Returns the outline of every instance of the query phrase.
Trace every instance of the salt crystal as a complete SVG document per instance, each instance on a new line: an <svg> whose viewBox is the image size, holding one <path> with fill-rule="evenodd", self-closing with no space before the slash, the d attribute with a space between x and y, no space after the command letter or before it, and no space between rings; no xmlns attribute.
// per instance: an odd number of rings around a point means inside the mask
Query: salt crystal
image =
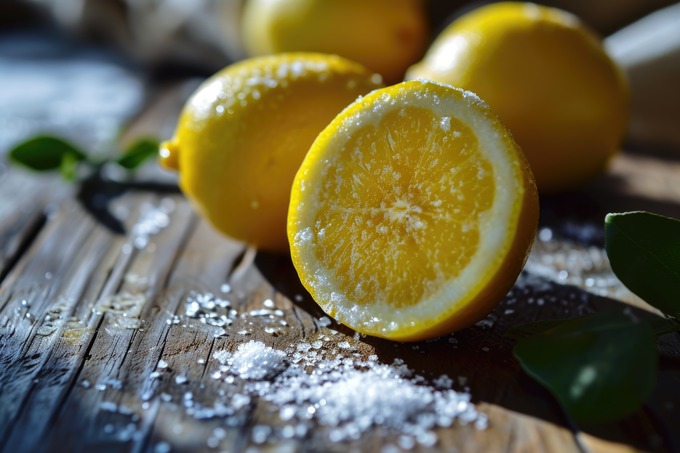
<svg viewBox="0 0 680 453"><path fill-rule="evenodd" d="M483 414L480 414L475 421L475 428L479 430L484 430L488 428L488 417Z"/></svg>
<svg viewBox="0 0 680 453"><path fill-rule="evenodd" d="M281 434L284 439L290 439L294 437L295 435L295 429L292 425L287 425L282 428L281 433Z"/></svg>
<svg viewBox="0 0 680 453"><path fill-rule="evenodd" d="M264 425L257 425L253 427L252 436L253 442L257 444L264 444L271 433L271 427Z"/></svg>
<svg viewBox="0 0 680 453"><path fill-rule="evenodd" d="M154 453L170 453L171 449L171 447L169 443L163 441L158 443L157 443L154 448Z"/></svg>
<svg viewBox="0 0 680 453"><path fill-rule="evenodd" d="M268 347L261 342L257 341L251 341L247 343L240 345L229 360L229 363L234 373L244 379L260 380L273 375L277 374L285 368L286 364L284 352Z"/></svg>
<svg viewBox="0 0 680 453"><path fill-rule="evenodd" d="M273 311L269 309L265 308L264 309L252 310L247 314L252 317L257 317L273 315Z"/></svg>
<svg viewBox="0 0 680 453"><path fill-rule="evenodd" d="M442 117L440 121L440 126L443 131L447 132L450 130L451 124L451 117Z"/></svg>
<svg viewBox="0 0 680 453"><path fill-rule="evenodd" d="M160 359L157 365L158 370L159 369L164 369L168 367L168 363L164 360Z"/></svg>
<svg viewBox="0 0 680 453"><path fill-rule="evenodd" d="M399 445L402 449L409 450L413 449L415 445L415 439L414 439L410 436L403 435L399 437L398 442Z"/></svg>
<svg viewBox="0 0 680 453"><path fill-rule="evenodd" d="M99 405L99 409L109 412L116 412L118 407L116 403L111 401L102 401Z"/></svg>
<svg viewBox="0 0 680 453"><path fill-rule="evenodd" d="M184 384L188 382L188 379L186 375L182 374L175 376L175 382L180 385Z"/></svg>
<svg viewBox="0 0 680 453"><path fill-rule="evenodd" d="M551 229L549 228L541 228L539 231L538 236L539 240L543 242L547 242L551 240L553 237L553 233Z"/></svg>
<svg viewBox="0 0 680 453"><path fill-rule="evenodd" d="M380 453L401 453L401 449L398 448L398 447L391 444L389 444L384 446L383 446L380 451Z"/></svg>
<svg viewBox="0 0 680 453"><path fill-rule="evenodd" d="M441 375L437 378L433 382L434 385L440 388L449 389L452 387L453 382L451 378L449 376L445 375Z"/></svg>
<svg viewBox="0 0 680 453"><path fill-rule="evenodd" d="M323 327L327 327L331 325L332 323L331 319L325 316L323 316L317 321L319 321L319 325Z"/></svg>
<svg viewBox="0 0 680 453"><path fill-rule="evenodd" d="M222 364L226 364L231 355L231 353L227 351L223 350L219 351L216 351L213 355L213 356L218 362Z"/></svg>

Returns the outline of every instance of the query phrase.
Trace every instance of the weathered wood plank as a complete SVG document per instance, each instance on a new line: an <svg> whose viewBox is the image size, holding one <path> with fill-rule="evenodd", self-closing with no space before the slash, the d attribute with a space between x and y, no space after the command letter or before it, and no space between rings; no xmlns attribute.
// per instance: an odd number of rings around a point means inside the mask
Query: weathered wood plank
<svg viewBox="0 0 680 453"><path fill-rule="evenodd" d="M46 272L50 273L54 288L49 298L45 298L42 307L33 307L41 324L36 331L36 350L43 352L35 370L45 377L33 382L29 398L24 402L23 415L16 420L17 424L10 434L9 445L40 441L40 435L26 436L27 431L39 435L52 418L51 411L73 384L73 380L87 350L87 341L92 335L99 321L91 312L95 302L100 295L106 281L114 272L124 238L115 236L96 224L91 217L74 204L69 202L54 218L40 237L35 254L28 254L25 258L26 263L17 277L17 283L6 289L13 292L26 281L33 282ZM50 265L52 259L59 260L65 269L55 270L53 265L45 272L40 266ZM86 229L88 234L81 235L78 227ZM32 381L23 379L23 385ZM70 249L62 250L68 244Z"/></svg>
<svg viewBox="0 0 680 453"><path fill-rule="evenodd" d="M94 234L90 234L85 238L80 238L83 246L75 255L65 253L61 255L65 262L71 264L70 279L65 279L53 268L45 272L53 272L55 288L44 295L46 304L39 306L35 303L30 309L35 315L36 319L33 326L23 325L16 332L22 333L25 349L10 347L5 356L11 359L10 365L3 370L3 378L10 380L2 387L2 415L8 419L3 425L3 444L20 435L33 440L40 439L35 436L26 436L27 431L31 433L50 421L44 410L60 395L58 389L68 384L69 377L78 366L78 362L65 363L57 345L62 339L63 334L72 343L87 327L74 317L76 302L89 291L89 278L93 276L88 268L79 265L102 259L103 249L107 247L107 238ZM18 357L18 363L12 359L12 350ZM30 366L25 365L27 358L31 358ZM37 255L36 259L41 262L44 257ZM31 278L34 274L27 274L27 278ZM45 275L42 269L40 275Z"/></svg>
<svg viewBox="0 0 680 453"><path fill-rule="evenodd" d="M119 257L115 267L122 270L112 272L93 309L93 316L96 328L88 342L87 354L80 357L82 363L77 378L80 385L75 386L59 408L55 408L55 423L48 438L53 438L56 429L60 444L75 448L87 449L96 447L111 448L112 443L121 447L133 440L133 436L137 431L131 426L140 416L130 410L125 411L122 417L110 410L113 406L118 407L118 390L126 385L128 371L123 366L132 353L134 339L145 334L149 319L156 315L158 309L152 303L158 289L162 287L186 232L191 226L193 215L186 205L179 204L170 221L163 220L162 224L168 224L148 237L147 232L137 231L136 225L145 224L158 208L165 201L149 196L139 204L141 218L132 228L128 240L119 250ZM113 422L119 424L125 421L127 430L122 435L120 430L113 431L107 426ZM150 241L142 247L135 247L135 242L142 238ZM87 433L85 442L80 436L70 436L74 431ZM147 278L146 282L140 283L139 277Z"/></svg>
<svg viewBox="0 0 680 453"><path fill-rule="evenodd" d="M7 275L22 253L29 245L45 223L46 213L45 208L48 204L53 203L67 195L68 189L61 185L53 178L42 178L17 169L5 169L0 176L0 282Z"/></svg>

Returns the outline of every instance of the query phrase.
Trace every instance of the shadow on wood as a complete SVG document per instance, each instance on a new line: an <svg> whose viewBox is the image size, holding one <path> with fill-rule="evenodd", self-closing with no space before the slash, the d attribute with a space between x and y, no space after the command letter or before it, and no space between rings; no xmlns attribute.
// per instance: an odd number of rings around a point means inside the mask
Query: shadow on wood
<svg viewBox="0 0 680 453"><path fill-rule="evenodd" d="M657 386L656 397L644 408L621 422L591 427L574 426L567 418L554 398L542 387L522 371L511 353L515 342L505 335L509 328L535 321L574 317L601 310L631 308L639 317L654 316L650 313L613 299L598 296L574 286L564 285L524 273L525 277L530 277L536 284L528 285L520 280L502 303L483 320L475 325L449 336L429 341L413 343L399 343L372 337L362 337L362 341L372 346L382 363L391 364L396 359L402 359L409 368L432 381L444 374L453 379L457 390L469 390L474 400L500 406L565 428L577 434L581 432L603 439L624 444L647 451L672 451L674 439L661 437L654 433L672 431L670 422L653 415L663 408L664 401L675 401L678 397L664 397L670 389ZM301 285L288 255L258 254L254 263L271 285L302 309L317 318L326 316ZM662 369L672 374L669 379L679 379L680 356L677 336L665 339L672 345L661 361ZM333 322L330 328L351 336L352 330Z"/></svg>

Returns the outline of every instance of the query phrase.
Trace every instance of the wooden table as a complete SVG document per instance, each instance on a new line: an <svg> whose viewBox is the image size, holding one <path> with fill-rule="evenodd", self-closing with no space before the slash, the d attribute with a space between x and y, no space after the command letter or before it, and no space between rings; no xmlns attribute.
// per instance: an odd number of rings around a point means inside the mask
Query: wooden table
<svg viewBox="0 0 680 453"><path fill-rule="evenodd" d="M512 356L513 341L504 335L509 327L536 320L577 315L624 303L646 307L614 279L602 249L602 223L605 212L642 209L680 217L680 154L656 153L644 148L626 152L615 159L608 174L581 192L542 200L541 233L524 274L506 300L483 323L433 342L401 344L365 337L328 321L301 286L288 257L258 253L215 232L197 216L182 195L174 191L142 190L117 191L102 186L88 189L88 199L120 219L124 232L118 232L84 208L77 189L57 180L2 166L0 187L0 450L8 452L59 451L309 451L401 451L400 432L375 426L357 440L334 442L329 439L330 428L310 419L305 432L291 433L274 404L253 393L232 415L220 410L219 402L233 406L239 382L228 385L214 374L220 369L218 352L235 350L242 344L256 339L291 356L297 345L322 341L320 350L328 354L342 353L347 344L357 361L376 354L378 363L390 364L398 357L431 388L441 374L452 377L454 390L469 392L478 411L489 417L486 430L457 422L447 428L436 429L437 441L434 445L415 444L412 451L483 452L512 451L581 452L680 451L680 336L672 334L658 338L661 357L657 386L643 409L620 423L582 429L571 423L548 393L522 373ZM128 129L124 140L147 131L168 133L187 90L168 88L153 98ZM213 326L187 314L187 305L194 297L208 293L229 301L237 313L229 326ZM141 177L154 178L158 171L152 167Z"/></svg>

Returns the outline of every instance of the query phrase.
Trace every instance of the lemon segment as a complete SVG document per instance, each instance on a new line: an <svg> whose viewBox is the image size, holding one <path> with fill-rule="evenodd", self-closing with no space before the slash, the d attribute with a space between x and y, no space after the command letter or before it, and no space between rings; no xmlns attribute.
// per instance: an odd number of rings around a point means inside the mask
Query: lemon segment
<svg viewBox="0 0 680 453"><path fill-rule="evenodd" d="M405 341L434 337L470 325L488 313L509 290L521 270L536 230L538 211L536 188L524 157L504 127L476 95L433 82L411 81L373 92L349 106L317 137L294 180L288 219L288 230L292 259L303 284L324 311L342 323L364 334Z"/></svg>
<svg viewBox="0 0 680 453"><path fill-rule="evenodd" d="M215 227L225 234L261 249L286 252L288 248L286 233L286 218L292 180L304 156L316 136L341 110L358 97L382 86L381 78L358 64L337 56L307 53L295 53L255 58L231 65L205 81L185 104L173 138L163 144L160 154L161 166L179 171L179 185L197 211Z"/></svg>

